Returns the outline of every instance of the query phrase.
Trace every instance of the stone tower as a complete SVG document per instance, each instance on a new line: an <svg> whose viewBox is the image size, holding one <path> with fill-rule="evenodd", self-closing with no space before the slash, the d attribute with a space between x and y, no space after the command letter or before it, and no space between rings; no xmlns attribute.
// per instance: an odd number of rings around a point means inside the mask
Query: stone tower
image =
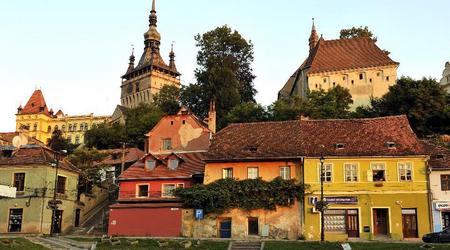
<svg viewBox="0 0 450 250"><path fill-rule="evenodd" d="M145 46L141 57L136 66L135 65L135 60L134 51L132 52L126 73L122 76L121 93L121 105L130 108L136 107L140 103L151 103L153 99L153 95L159 92L162 87L166 85L172 85L180 88L180 73L177 71L175 63L175 53L171 50L169 58L170 64L168 65L165 63L160 54L160 48L161 36L157 30L157 17L155 7L155 0L153 0L149 18L149 27L148 31L144 33L144 42Z"/></svg>

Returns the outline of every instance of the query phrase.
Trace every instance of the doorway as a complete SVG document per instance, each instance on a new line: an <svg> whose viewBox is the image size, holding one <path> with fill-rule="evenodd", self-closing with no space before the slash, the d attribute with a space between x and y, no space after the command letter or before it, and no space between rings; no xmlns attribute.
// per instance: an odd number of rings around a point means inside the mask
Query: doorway
<svg viewBox="0 0 450 250"><path fill-rule="evenodd" d="M9 221L8 232L21 232L22 223L23 213L23 209L21 208L19 209L10 209L9 214Z"/></svg>
<svg viewBox="0 0 450 250"><path fill-rule="evenodd" d="M73 226L78 227L80 226L80 211L81 211L80 209L76 209L75 214L75 225Z"/></svg>
<svg viewBox="0 0 450 250"><path fill-rule="evenodd" d="M61 233L62 224L62 220L63 210L53 210L52 216L52 220L51 233L53 234L57 234Z"/></svg>
<svg viewBox="0 0 450 250"><path fill-rule="evenodd" d="M359 221L358 210L346 210L346 231L348 235L348 237L355 237L355 238L359 237Z"/></svg>
<svg viewBox="0 0 450 250"><path fill-rule="evenodd" d="M388 229L389 226L388 209L373 209L373 224L374 234L377 235L387 236L389 230Z"/></svg>
<svg viewBox="0 0 450 250"><path fill-rule="evenodd" d="M219 224L219 234L220 238L231 238L231 230L232 222L231 218L221 218Z"/></svg>
<svg viewBox="0 0 450 250"><path fill-rule="evenodd" d="M406 238L417 238L418 236L417 223L417 218L416 209L402 209L402 215L403 233L403 237Z"/></svg>
<svg viewBox="0 0 450 250"><path fill-rule="evenodd" d="M259 235L259 227L258 218L256 217L249 217L248 220L248 235Z"/></svg>
<svg viewBox="0 0 450 250"><path fill-rule="evenodd" d="M442 222L442 229L449 228L450 226L450 212L441 212Z"/></svg>

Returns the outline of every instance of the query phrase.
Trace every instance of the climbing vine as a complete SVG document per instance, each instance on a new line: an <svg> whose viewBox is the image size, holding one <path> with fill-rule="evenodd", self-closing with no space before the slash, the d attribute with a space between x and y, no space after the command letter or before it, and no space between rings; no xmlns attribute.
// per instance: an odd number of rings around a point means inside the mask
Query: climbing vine
<svg viewBox="0 0 450 250"><path fill-rule="evenodd" d="M246 210L262 209L271 210L275 210L277 206L292 206L296 200L301 200L304 196L306 185L298 183L294 180L284 180L279 177L269 182L261 179L249 179L245 180L225 179L221 179L206 185L195 185L189 188L179 188L175 190L174 194L183 201L183 206L187 208L199 208L203 209L205 214L210 213L221 213L234 208L238 208Z"/></svg>

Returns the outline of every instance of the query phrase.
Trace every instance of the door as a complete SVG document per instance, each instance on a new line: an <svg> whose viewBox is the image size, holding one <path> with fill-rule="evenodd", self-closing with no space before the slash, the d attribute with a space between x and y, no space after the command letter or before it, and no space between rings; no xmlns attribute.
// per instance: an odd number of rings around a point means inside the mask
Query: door
<svg viewBox="0 0 450 250"><path fill-rule="evenodd" d="M75 225L73 226L78 227L79 227L80 223L80 209L76 209L75 214Z"/></svg>
<svg viewBox="0 0 450 250"><path fill-rule="evenodd" d="M220 220L219 232L220 238L231 238L231 230L232 222L231 218L224 218Z"/></svg>
<svg viewBox="0 0 450 250"><path fill-rule="evenodd" d="M359 227L358 210L346 210L346 230L349 238L350 237L359 237Z"/></svg>
<svg viewBox="0 0 450 250"><path fill-rule="evenodd" d="M418 238L417 221L416 209L402 209L402 215L403 233L403 237L406 238Z"/></svg>
<svg viewBox="0 0 450 250"><path fill-rule="evenodd" d="M443 212L441 213L442 221L442 229L445 229L450 227L450 212Z"/></svg>
<svg viewBox="0 0 450 250"><path fill-rule="evenodd" d="M387 235L388 231L388 209L373 209L373 220L374 234L377 235Z"/></svg>
<svg viewBox="0 0 450 250"><path fill-rule="evenodd" d="M61 233L62 223L62 218L63 210L53 210L52 217L52 222L51 233L53 234L57 234Z"/></svg>
<svg viewBox="0 0 450 250"><path fill-rule="evenodd" d="M249 217L248 220L248 234L251 235L259 235L259 231L258 218L256 217Z"/></svg>
<svg viewBox="0 0 450 250"><path fill-rule="evenodd" d="M19 209L10 209L9 214L9 219L8 232L21 232L22 221L23 213L23 209L21 208Z"/></svg>

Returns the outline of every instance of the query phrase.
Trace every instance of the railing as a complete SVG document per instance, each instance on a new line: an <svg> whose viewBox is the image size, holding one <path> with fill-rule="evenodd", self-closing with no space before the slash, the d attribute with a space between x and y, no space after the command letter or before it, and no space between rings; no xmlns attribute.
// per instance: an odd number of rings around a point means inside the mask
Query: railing
<svg viewBox="0 0 450 250"><path fill-rule="evenodd" d="M141 199L158 199L163 198L172 199L177 198L173 196L172 192L171 192L151 191L146 194L144 193L135 192L131 191L120 191L119 194L119 200L123 200L134 199L138 200Z"/></svg>

